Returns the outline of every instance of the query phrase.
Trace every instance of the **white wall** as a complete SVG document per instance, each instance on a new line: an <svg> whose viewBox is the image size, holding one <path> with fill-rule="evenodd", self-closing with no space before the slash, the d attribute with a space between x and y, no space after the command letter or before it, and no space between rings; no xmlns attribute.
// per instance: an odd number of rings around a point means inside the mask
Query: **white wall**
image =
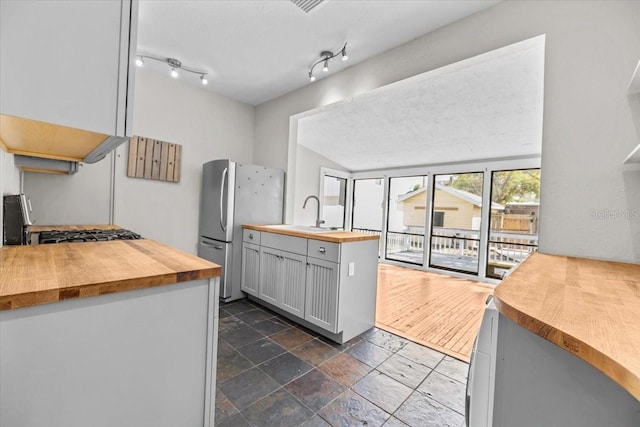
<svg viewBox="0 0 640 427"><path fill-rule="evenodd" d="M142 68L137 70L134 109L134 134L183 145L180 183L173 183L132 178L127 177L128 143L117 148L115 180L115 223L139 233L145 237L161 241L194 254L197 249L201 169L204 162L218 158L227 158L246 163L252 163L254 132L253 134L254 107L196 88L178 80Z"/></svg>
<svg viewBox="0 0 640 427"><path fill-rule="evenodd" d="M0 196L12 194L18 194L20 191L20 171L15 167L13 158L14 156L0 149ZM3 226L3 208L0 207L0 248L2 245L4 233Z"/></svg>
<svg viewBox="0 0 640 427"><path fill-rule="evenodd" d="M93 224L109 224L110 197L111 154L95 164L83 164L75 175L62 175L28 172L24 172L24 193L31 198L35 222L38 225Z"/></svg>
<svg viewBox="0 0 640 427"><path fill-rule="evenodd" d="M622 166L622 160L640 140L640 126L633 100L626 96L626 89L640 54L640 1L520 1L506 2L455 23L265 104L256 108L254 162L287 169L290 116L350 97L381 86L541 34L546 34L545 85L545 100L542 157L542 185L540 247L542 252L640 263L640 214L640 182L640 169ZM604 219L594 219L594 211L606 213Z"/></svg>
<svg viewBox="0 0 640 427"><path fill-rule="evenodd" d="M310 201L306 209L302 209L305 198L310 195L314 195L320 197L319 193L320 183L320 175L321 167L325 167L337 170L344 170L344 168L302 145L298 145L296 154L297 164L304 165L304 168L297 168L295 174L295 181L293 185L287 188L287 194L291 193L295 194L295 198L287 197L288 202L294 203L292 207L293 217L289 218L284 222L305 225L315 225L317 213L317 206L315 201Z"/></svg>

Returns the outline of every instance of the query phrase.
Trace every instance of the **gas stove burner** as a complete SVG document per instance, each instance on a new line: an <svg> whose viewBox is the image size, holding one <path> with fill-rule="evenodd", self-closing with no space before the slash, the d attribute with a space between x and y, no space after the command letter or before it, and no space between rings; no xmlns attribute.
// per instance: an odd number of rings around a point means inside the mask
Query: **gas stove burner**
<svg viewBox="0 0 640 427"><path fill-rule="evenodd" d="M95 242L100 241L127 240L133 240L142 239L142 237L138 234L129 230L123 229L111 229L107 230L97 229L92 229L88 230L67 231L53 230L40 233L39 244L64 243Z"/></svg>

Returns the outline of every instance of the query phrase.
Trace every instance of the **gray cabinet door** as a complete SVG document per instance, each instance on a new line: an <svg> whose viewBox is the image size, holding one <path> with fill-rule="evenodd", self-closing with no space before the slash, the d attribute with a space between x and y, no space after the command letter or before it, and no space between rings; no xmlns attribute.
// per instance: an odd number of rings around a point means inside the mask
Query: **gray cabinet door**
<svg viewBox="0 0 640 427"><path fill-rule="evenodd" d="M242 253L242 266L241 287L242 291L246 292L254 296L258 296L259 277L260 265L260 247L257 245L248 243L244 243Z"/></svg>
<svg viewBox="0 0 640 427"><path fill-rule="evenodd" d="M338 284L338 278L339 264L337 263L308 257L306 276L306 298L304 319L333 333L337 333Z"/></svg>
<svg viewBox="0 0 640 427"><path fill-rule="evenodd" d="M281 261L282 265L281 274L279 302L279 307L286 311L304 319L306 267L306 256L282 251L281 254Z"/></svg>
<svg viewBox="0 0 640 427"><path fill-rule="evenodd" d="M280 272L281 268L280 251L278 250L266 247L261 247L260 251L259 292L259 297L265 301L274 305L278 306L278 290L281 276Z"/></svg>

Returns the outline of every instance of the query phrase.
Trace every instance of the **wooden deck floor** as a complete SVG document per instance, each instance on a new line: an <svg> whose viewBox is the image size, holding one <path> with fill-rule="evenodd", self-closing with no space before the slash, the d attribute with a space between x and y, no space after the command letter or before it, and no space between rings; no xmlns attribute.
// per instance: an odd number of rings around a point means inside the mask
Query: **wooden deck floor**
<svg viewBox="0 0 640 427"><path fill-rule="evenodd" d="M493 285L385 264L379 264L376 316L376 326L464 361L468 362L472 349L473 343L479 327L487 297L493 293Z"/></svg>

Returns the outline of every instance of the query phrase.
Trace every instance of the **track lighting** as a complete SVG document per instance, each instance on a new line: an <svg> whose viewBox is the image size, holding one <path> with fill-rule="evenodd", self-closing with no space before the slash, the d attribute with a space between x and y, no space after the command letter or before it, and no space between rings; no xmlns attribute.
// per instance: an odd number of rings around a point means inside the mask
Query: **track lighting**
<svg viewBox="0 0 640 427"><path fill-rule="evenodd" d="M313 63L310 68L308 74L311 82L315 81L316 78L313 73L315 67L321 63L323 63L322 72L328 72L329 68L329 61L339 55L342 55L342 60L344 61L348 60L348 57L346 49L347 44L345 43L341 50L334 54L333 52L329 51L322 51L320 54L320 58Z"/></svg>
<svg viewBox="0 0 640 427"><path fill-rule="evenodd" d="M171 69L170 73L171 77L175 78L179 77L179 70L183 70L190 73L200 75L200 80L203 85L207 85L208 81L206 77L208 73L202 71L185 66L178 60L174 58L160 57L152 55L144 54L138 54L136 57L136 65L141 67L144 63L144 59L151 59L157 61L166 63Z"/></svg>

